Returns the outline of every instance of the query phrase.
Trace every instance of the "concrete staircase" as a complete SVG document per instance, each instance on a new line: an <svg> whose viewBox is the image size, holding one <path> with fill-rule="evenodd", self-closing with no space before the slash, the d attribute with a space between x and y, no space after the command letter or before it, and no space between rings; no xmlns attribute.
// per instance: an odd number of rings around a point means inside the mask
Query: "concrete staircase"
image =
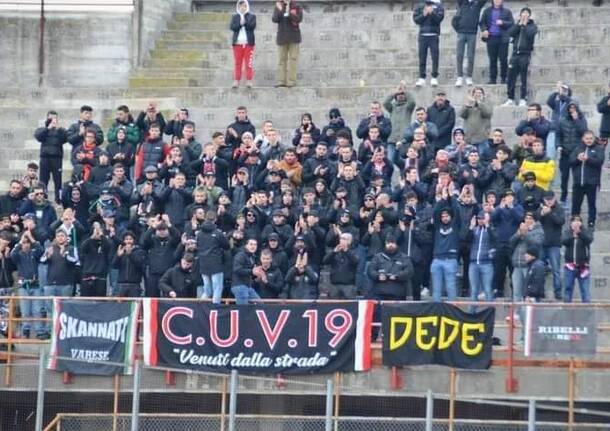
<svg viewBox="0 0 610 431"><path fill-rule="evenodd" d="M48 109L58 109L66 127L78 117L78 107L86 103L95 107L95 119L106 131L112 120L116 106L125 103L136 113L151 99L159 100L161 108L168 115L179 106L188 106L197 125L200 140L206 141L214 131L223 130L232 120L235 107L242 104L249 108L250 117L258 128L264 119L272 119L281 132L284 141L288 141L303 112L311 112L316 124L321 127L326 123L328 109L336 105L353 129L366 113L370 102L384 98L404 78L411 86L417 75L416 28L411 19L411 5L387 2L328 3L304 1L303 43L301 49L298 87L294 89L273 89L276 61L275 26L271 21L272 2L258 2L252 6L258 18L254 89L232 89L232 59L228 21L234 8L234 2L208 2L197 13L176 13L142 67L133 72L128 88L69 87L40 89L2 88L0 93L0 186L4 189L11 177L22 173L28 161L38 159L38 144L33 139L33 131L43 119ZM536 0L529 2L540 30L531 69L531 101L544 102L559 78L570 83L588 118L590 127L596 131L600 123L594 104L606 93L610 69L604 61L610 54L607 42L610 32L610 7L592 8L589 2L573 2L571 7L561 7ZM610 299L610 251L607 246L610 227L610 188L602 187L598 207L601 211L595 243L593 297ZM450 25L454 6L451 2L442 26L440 85L457 108L466 100L466 90L453 87L455 76L455 35ZM492 126L504 128L510 144L514 143L514 126L525 114L525 108L496 107ZM478 42L474 79L477 85L486 82L487 57L484 44ZM498 106L505 98L505 86L484 86L489 100ZM428 106L433 98L434 91L427 87L414 91L419 104ZM509 5L515 14L521 8L520 3ZM610 171L604 171L604 182L610 181ZM67 161L64 181L71 170Z"/></svg>

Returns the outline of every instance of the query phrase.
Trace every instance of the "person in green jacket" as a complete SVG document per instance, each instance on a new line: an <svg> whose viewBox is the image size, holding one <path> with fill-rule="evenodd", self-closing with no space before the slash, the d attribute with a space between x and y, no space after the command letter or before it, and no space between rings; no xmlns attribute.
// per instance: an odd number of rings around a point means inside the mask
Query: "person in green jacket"
<svg viewBox="0 0 610 431"><path fill-rule="evenodd" d="M493 106L485 101L485 94L483 88L479 87L475 87L467 96L467 101L462 107L459 113L460 117L464 119L463 127L465 131L466 142L475 145L482 143L488 139L491 128L491 120L493 113Z"/></svg>
<svg viewBox="0 0 610 431"><path fill-rule="evenodd" d="M396 143L401 141L403 132L410 124L413 111L416 105L416 101L414 95L406 89L406 85L405 81L401 81L396 91L386 97L382 105L388 113L392 127L392 132L388 138L387 147L387 158L393 163L396 151Z"/></svg>
<svg viewBox="0 0 610 431"><path fill-rule="evenodd" d="M117 132L122 125L126 130L126 142L130 144L135 148L140 142L140 133L128 108L126 105L122 105L117 108L117 115L114 122L108 131L107 136L108 143L117 143Z"/></svg>

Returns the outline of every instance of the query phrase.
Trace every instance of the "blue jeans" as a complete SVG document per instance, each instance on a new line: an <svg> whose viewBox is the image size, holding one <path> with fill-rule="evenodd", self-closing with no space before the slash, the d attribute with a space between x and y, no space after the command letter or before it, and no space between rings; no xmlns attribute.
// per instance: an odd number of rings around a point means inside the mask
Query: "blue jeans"
<svg viewBox="0 0 610 431"><path fill-rule="evenodd" d="M484 291L485 295L485 300L489 302L493 301L492 286L494 272L493 271L493 263L473 263L471 260L469 268L469 279L471 291L470 300L473 301L478 301L478 296L481 291ZM475 311L477 306L472 306L470 311Z"/></svg>
<svg viewBox="0 0 610 431"><path fill-rule="evenodd" d="M31 299L29 300L21 299L19 305L20 303L21 318L41 318L42 316L43 300ZM21 287L18 291L19 296L34 298L42 296L42 289L39 287L33 287L27 288ZM43 334L45 331L43 321L33 322L26 321L21 323L21 331L30 330L31 326L34 326L37 335Z"/></svg>
<svg viewBox="0 0 610 431"><path fill-rule="evenodd" d="M69 297L73 297L74 285L46 285L44 288L44 296ZM45 301L45 305L47 312L47 316L52 318L53 310L53 302L54 301L50 300ZM48 326L48 330L50 331L52 322L49 322Z"/></svg>
<svg viewBox="0 0 610 431"><path fill-rule="evenodd" d="M393 164L394 164L394 160L396 152L396 144L394 143L388 143L386 147L386 156L389 161Z"/></svg>
<svg viewBox="0 0 610 431"><path fill-rule="evenodd" d="M466 74L466 77L472 77L474 65L474 59L477 33L470 34L462 33L457 33L457 47L456 51L457 67L457 77L464 77L463 70L464 53L466 52L468 59Z"/></svg>
<svg viewBox="0 0 610 431"><path fill-rule="evenodd" d="M111 268L109 272L109 282L111 290L111 295L114 296L118 296L119 288L118 289L118 284L119 270L116 268Z"/></svg>
<svg viewBox="0 0 610 431"><path fill-rule="evenodd" d="M224 275L223 271L215 274L210 275L202 274L203 284L204 285L202 298L207 299L212 298L212 302L216 304L220 303L222 295L224 284Z"/></svg>
<svg viewBox="0 0 610 431"><path fill-rule="evenodd" d="M246 305L251 301L260 300L261 298L253 288L245 285L233 285L231 290L236 300L236 305Z"/></svg>
<svg viewBox="0 0 610 431"><path fill-rule="evenodd" d="M569 270L568 268L564 268L565 280L565 290L564 301L568 303L572 302L574 284L577 278L579 286L581 299L582 303L587 303L591 301L589 285L590 287L590 274L583 278L579 277L579 270Z"/></svg>
<svg viewBox="0 0 610 431"><path fill-rule="evenodd" d="M543 261L547 261L550 267L552 272L553 286L553 290L556 297L560 297L562 293L561 278L561 251L560 247L543 247Z"/></svg>
<svg viewBox="0 0 610 431"><path fill-rule="evenodd" d="M457 259L440 259L434 258L430 266L433 294L433 301L440 303L443 290L446 290L447 294L447 299L451 301L456 299L456 279L458 267Z"/></svg>
<svg viewBox="0 0 610 431"><path fill-rule="evenodd" d="M512 278L512 301L516 302L520 302L524 300L525 279L528 271L527 267L515 267L513 270L511 280Z"/></svg>

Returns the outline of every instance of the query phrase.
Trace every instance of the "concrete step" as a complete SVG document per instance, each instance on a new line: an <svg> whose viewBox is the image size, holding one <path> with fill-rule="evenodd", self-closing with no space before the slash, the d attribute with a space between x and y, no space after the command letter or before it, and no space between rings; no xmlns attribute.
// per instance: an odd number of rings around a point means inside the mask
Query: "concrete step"
<svg viewBox="0 0 610 431"><path fill-rule="evenodd" d="M323 67L316 68L312 67L302 68L298 73L298 80L302 85L322 87L333 87L339 85L350 85L355 87L369 83L374 83L378 85L393 85L402 79L413 83L419 76L419 70L417 66L402 67L379 67L375 65L358 67L344 68L340 71ZM151 67L138 69L130 79L130 87L152 86L144 80L154 79L159 81L151 84L154 86L225 86L232 81L232 63L224 63L222 68L199 68L195 67L189 68L170 67L164 68ZM598 65L577 65L579 66L550 64L535 67L531 72L529 82L534 85L540 83L554 83L561 79L567 82L595 82L600 80L600 71ZM255 59L255 77L254 81L257 86L273 86L276 81L276 69L274 64L268 68ZM488 68L483 66L480 59L477 64L473 78L476 85L485 84L489 78ZM455 66L446 65L439 70L439 79L446 83L450 83L457 77ZM271 63L271 61L261 61L261 63Z"/></svg>
<svg viewBox="0 0 610 431"><path fill-rule="evenodd" d="M304 51L310 48L317 48L312 52L303 52L303 60L311 67L327 66L332 67L353 67L362 66L365 61L369 64L382 64L388 67L418 66L418 53L416 44L400 48L396 47L389 48L387 42L381 41L376 45L366 39L350 45L340 44L324 44L325 48L319 48L322 42L313 40L309 42L305 40L300 49ZM170 60L179 67L186 67L195 62L209 61L213 64L223 64L227 62L232 62L232 54L229 46L217 48L215 43L212 48L199 46L206 40L197 40L197 33L184 33L193 44L185 48L173 47L155 49L151 53L151 60ZM610 46L603 44L582 46L571 44L563 44L536 50L532 57L532 65L541 64L568 64L591 63L610 54ZM277 54L275 46L271 43L256 51L255 58L275 62ZM441 64L449 59L453 62L455 58L455 44L441 44L440 51ZM485 47L479 46L478 50L480 59L485 57ZM319 64L309 63L318 58Z"/></svg>
<svg viewBox="0 0 610 431"><path fill-rule="evenodd" d="M406 25L395 23L389 23L382 28L372 25L356 25L347 27L341 32L336 32L336 25L325 28L315 26L302 26L303 44L316 43L332 46L339 44L347 44L355 47L359 42L378 43L385 43L389 46L400 47L407 40L416 40L419 29L414 24ZM539 27L539 32L536 39L536 50L560 44L588 44L603 43L609 30L608 23L589 28L575 27L571 25L556 25L549 23L541 23ZM194 22L186 23L174 21L169 23L168 28L157 42L187 42L195 40L199 42L215 42L227 44L231 43L232 33L227 26L211 25ZM256 25L255 36L257 45L275 44L277 30L277 26L263 22ZM449 26L441 25L441 44L446 46L450 44L455 45L457 38L455 31ZM485 46L484 42L478 45ZM157 48L163 45L158 43Z"/></svg>
<svg viewBox="0 0 610 431"><path fill-rule="evenodd" d="M363 87L342 86L318 88L298 85L295 89L258 87L248 90L244 89L234 90L229 87L231 79L227 76L227 87L169 87L163 88L151 87L131 88L129 95L145 97L154 94L158 97L172 96L178 97L188 106L205 106L209 108L244 105L251 106L255 105L269 107L270 111L279 102L290 98L290 107L304 107L310 110L312 106L337 106L344 107L348 106L365 107L373 100L382 100L386 95L395 90L397 84L390 86L379 86L366 82ZM584 105L595 105L607 92L607 83L572 84L575 97ZM429 104L438 89L446 90L449 100L463 100L465 89L455 89L452 79L449 83L441 81L439 87L435 89L428 86L415 90L416 96L422 103ZM501 104L506 98L506 85L483 85L488 99L492 103ZM544 103L554 88L554 84L539 84L531 89L529 100L537 100ZM509 109L503 107L497 109Z"/></svg>
<svg viewBox="0 0 610 431"><path fill-rule="evenodd" d="M275 111L271 112L263 106L256 104L248 105L249 111L249 116L256 125L258 125L271 114L274 120L281 127L298 126L300 119L300 115L304 112L310 112L317 124L321 126L326 123L328 110L331 106L324 106L305 108L294 107L280 111ZM205 128L210 128L219 124L229 124L234 116L234 112L235 108L231 106L215 108L216 109L200 108L191 106L189 111L191 118L195 120ZM508 129L514 129L515 119L515 111L502 108L495 108L492 120L492 124L496 126ZM352 108L350 107L341 107L341 112L350 127L355 128L360 120L366 116L366 106ZM516 117L521 118L520 112ZM459 105L455 107L459 110ZM458 120L458 124L462 120Z"/></svg>
<svg viewBox="0 0 610 431"><path fill-rule="evenodd" d="M375 2L371 5L356 4L350 5L335 5L322 8L311 5L304 6L305 10L301 27L313 26L331 29L341 27L353 28L379 25L390 26L397 28L413 25L412 16L412 10L409 6L401 4L380 4ZM533 9L534 13L533 18L542 25L546 23L553 23L557 25L573 25L577 22L581 24L605 24L610 14L609 7L592 8L588 5L583 7L566 7L559 8L554 5L545 8L537 4ZM225 8L186 14L182 13L174 15L174 22L184 24L191 22L197 22L221 26L228 29L229 21L233 11L227 12ZM274 25L271 21L272 5L257 5L252 9L257 16L257 27ZM455 14L455 10L451 6L446 12L443 27L450 28L451 17ZM517 6L510 8L514 13L518 13Z"/></svg>

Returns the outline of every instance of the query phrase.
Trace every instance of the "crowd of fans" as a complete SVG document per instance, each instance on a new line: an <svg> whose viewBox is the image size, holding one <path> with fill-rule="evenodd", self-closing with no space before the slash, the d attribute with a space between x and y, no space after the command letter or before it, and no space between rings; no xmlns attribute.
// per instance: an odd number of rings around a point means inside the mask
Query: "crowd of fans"
<svg viewBox="0 0 610 431"><path fill-rule="evenodd" d="M258 134L245 106L236 107L235 121L212 135L211 142L199 143L187 108L180 109L168 122L153 101L135 119L127 106L118 106L114 123L106 133L92 119L92 107L82 106L77 122L64 129L56 112L50 110L44 125L34 132L40 146L40 164L30 163L24 178L11 180L9 192L0 197L0 288L18 287L20 296L50 296L203 297L218 303L232 295L238 305L266 298L313 300L318 298L404 300L469 298L473 301L509 297L516 301L544 298L548 272L555 300L571 301L576 281L583 301L589 301L590 254L606 139L610 133L610 95L603 98L597 107L603 117L599 138L589 129L568 85L560 82L546 102L553 115L546 120L539 103L528 103L526 115L516 126L517 142L507 142L502 129L491 129L494 110L481 87L470 87L466 102L456 111L443 91L438 91L429 107L417 106L413 94L403 82L382 101L373 101L360 124L347 125L337 107L330 108L327 124L319 128L310 114L304 113L290 140L283 141L272 121L263 121ZM35 299L21 302L22 317L38 316L51 305ZM22 336L48 337L49 330L43 323L22 323ZM70 178L62 178L63 151L69 143L73 171ZM588 204L586 224L579 213L585 196ZM54 202L48 190L53 179Z"/></svg>

